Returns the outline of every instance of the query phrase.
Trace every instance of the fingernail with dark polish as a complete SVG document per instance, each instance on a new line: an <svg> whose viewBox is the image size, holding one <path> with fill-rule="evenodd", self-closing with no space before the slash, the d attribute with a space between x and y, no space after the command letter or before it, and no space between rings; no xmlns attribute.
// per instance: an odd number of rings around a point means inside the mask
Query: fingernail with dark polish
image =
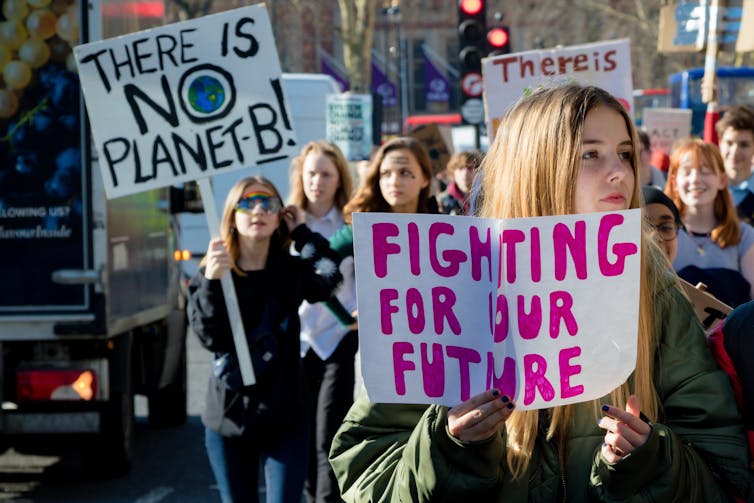
<svg viewBox="0 0 754 503"><path fill-rule="evenodd" d="M499 391L495 389L493 390L492 391L493 396L497 397L499 393Z"/></svg>
<svg viewBox="0 0 754 503"><path fill-rule="evenodd" d="M609 410L609 406L607 405L603 405L602 408L603 411L607 411Z"/></svg>
<svg viewBox="0 0 754 503"><path fill-rule="evenodd" d="M513 409L514 405L511 401L509 404L508 402L507 408L509 409Z"/></svg>
<svg viewBox="0 0 754 503"><path fill-rule="evenodd" d="M511 400L506 396L508 395L504 395L501 399L502 402L505 403L509 402Z"/></svg>

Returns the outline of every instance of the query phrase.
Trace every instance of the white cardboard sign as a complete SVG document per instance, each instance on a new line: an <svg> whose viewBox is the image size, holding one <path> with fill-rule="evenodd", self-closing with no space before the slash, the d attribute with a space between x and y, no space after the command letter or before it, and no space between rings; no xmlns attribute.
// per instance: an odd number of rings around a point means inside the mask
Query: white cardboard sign
<svg viewBox="0 0 754 503"><path fill-rule="evenodd" d="M371 401L390 403L434 403L452 406L494 386L515 400L518 410L538 409L599 398L626 381L636 364L640 273L641 210L506 220L429 215L354 213L354 230L361 364L365 387Z"/></svg>
<svg viewBox="0 0 754 503"><path fill-rule="evenodd" d="M281 71L270 22L265 8L259 5L246 7L76 47L74 51L108 199L274 161L296 153L296 143L280 81Z"/></svg>
<svg viewBox="0 0 754 503"><path fill-rule="evenodd" d="M499 123L507 111L518 99L542 85L572 81L598 86L609 92L622 102L630 114L632 114L633 102L630 51L630 44L628 39L617 40L543 50L535 50L492 57L483 60L484 93L488 131L496 132Z"/></svg>
<svg viewBox="0 0 754 503"><path fill-rule="evenodd" d="M327 116L326 131L326 139L338 146L343 153L347 161L357 161L370 158L372 146L372 95L356 94L331 94L326 97Z"/></svg>
<svg viewBox="0 0 754 503"><path fill-rule="evenodd" d="M689 138L691 131L692 111L687 109L661 108L645 108L643 114L643 122L644 128L649 136L652 151L659 150L670 156L674 143L681 138Z"/></svg>

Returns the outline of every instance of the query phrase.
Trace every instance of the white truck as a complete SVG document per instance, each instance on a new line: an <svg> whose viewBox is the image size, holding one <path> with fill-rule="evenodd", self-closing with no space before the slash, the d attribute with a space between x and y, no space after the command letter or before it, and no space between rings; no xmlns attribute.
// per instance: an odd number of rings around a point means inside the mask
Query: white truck
<svg viewBox="0 0 754 503"><path fill-rule="evenodd" d="M15 102L0 90L0 212L0 269L4 280L0 295L0 449L11 446L22 453L29 446L38 452L54 439L76 443L85 470L104 475L121 474L130 468L133 446L135 393L148 396L149 422L159 426L183 423L186 417L186 322L179 264L174 259L177 229L168 188L110 200L106 199L81 102L78 79L69 58L72 44L116 35L127 26L130 32L163 23L158 9L127 18L129 12L110 2L84 2L83 8L72 0L27 13L27 18L36 15L58 26L57 33L46 38L50 51L22 45L11 53L21 72L30 71L31 79L16 84Z"/></svg>
<svg viewBox="0 0 754 503"><path fill-rule="evenodd" d="M310 141L326 139L326 99L328 95L341 92L339 86L331 76L322 74L282 73L282 86L298 145L302 147ZM178 213L177 218L181 231L177 246L192 258L182 262L185 276L191 277L197 269L199 261L205 254L209 239L209 233L206 219L195 182L189 182L179 189L174 191L183 202L183 212ZM291 158L212 177L212 183L218 214L222 216L222 206L230 188L237 180L250 175L261 175L272 181L281 193L282 197L286 200L289 190L289 170Z"/></svg>

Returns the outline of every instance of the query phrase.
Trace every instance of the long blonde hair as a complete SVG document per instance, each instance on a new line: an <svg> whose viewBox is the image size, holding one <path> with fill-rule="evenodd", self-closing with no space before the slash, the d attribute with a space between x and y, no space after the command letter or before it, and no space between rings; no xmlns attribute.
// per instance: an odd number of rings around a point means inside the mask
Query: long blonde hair
<svg viewBox="0 0 754 503"><path fill-rule="evenodd" d="M625 122L634 150L631 162L636 182L630 204L631 209L641 206L637 160L637 135L631 119L622 105L606 91L595 87L569 84L538 90L521 100L505 115L494 141L481 166L482 191L478 215L483 217L510 218L574 214L575 185L580 164L584 125L588 112L600 105L620 113ZM653 295L664 266L660 255L642 234L641 275L637 363L633 377L634 393L639 398L643 413L653 420L657 420L659 401L653 382L654 358L657 344L654 332ZM526 472L533 452L539 421L538 411L514 411L506 423L507 435L507 463L514 477L520 477ZM566 432L577 408L583 403L552 408L547 438L558 440L562 465L564 461ZM623 407L629 394L628 383L624 384L609 394L612 403ZM593 406L596 416L600 402L594 401Z"/></svg>

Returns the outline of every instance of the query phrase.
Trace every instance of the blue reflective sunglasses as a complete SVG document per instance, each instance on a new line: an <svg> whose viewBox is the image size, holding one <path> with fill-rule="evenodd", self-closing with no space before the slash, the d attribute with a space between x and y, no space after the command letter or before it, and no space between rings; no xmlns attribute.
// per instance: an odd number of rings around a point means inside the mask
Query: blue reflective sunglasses
<svg viewBox="0 0 754 503"><path fill-rule="evenodd" d="M282 207L280 200L276 197L260 192L252 192L244 195L238 202L235 207L236 211L244 213L248 213L254 210L258 205L266 213L278 213Z"/></svg>

